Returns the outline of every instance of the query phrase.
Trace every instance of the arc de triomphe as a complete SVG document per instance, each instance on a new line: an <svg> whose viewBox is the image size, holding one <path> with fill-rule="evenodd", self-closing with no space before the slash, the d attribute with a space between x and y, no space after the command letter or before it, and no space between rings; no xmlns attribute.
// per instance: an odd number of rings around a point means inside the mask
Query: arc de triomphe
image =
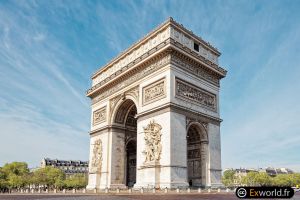
<svg viewBox="0 0 300 200"><path fill-rule="evenodd" d="M219 186L221 182L221 158L219 100L220 79L226 76L226 71L218 65L219 51L208 43L170 18L169 19L96 72L92 77L92 87L87 91L87 95L92 101L92 117L90 136L90 148L89 179L87 189L91 189L135 187L154 187L169 188L195 186L210 187Z"/></svg>

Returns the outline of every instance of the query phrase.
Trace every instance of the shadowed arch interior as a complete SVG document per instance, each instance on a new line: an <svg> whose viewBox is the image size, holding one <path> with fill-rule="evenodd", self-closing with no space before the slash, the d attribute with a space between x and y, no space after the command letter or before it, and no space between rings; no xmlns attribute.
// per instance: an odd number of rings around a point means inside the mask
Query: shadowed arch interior
<svg viewBox="0 0 300 200"><path fill-rule="evenodd" d="M137 108L135 104L132 100L126 98L118 108L116 111L116 114L114 120L115 123L122 124L124 127L124 133L125 135L124 139L125 147L125 175L124 179L125 185L129 187L133 187L136 181L136 150L137 144L136 140L137 136L137 121L136 116L137 112Z"/></svg>
<svg viewBox="0 0 300 200"><path fill-rule="evenodd" d="M189 126L187 134L187 166L188 182L190 186L194 186L197 187L202 186L202 180L203 176L202 171L202 157L204 152L201 152L201 146L203 141L207 141L206 132L202 129L201 125L195 124L193 124Z"/></svg>
<svg viewBox="0 0 300 200"><path fill-rule="evenodd" d="M136 109L137 110L135 105L133 101L129 99L126 99L119 107L116 112L116 113L115 117L114 122L121 124L123 124L127 121L127 117L130 113L130 111L132 116L133 112L131 112L131 110L135 110L136 113Z"/></svg>

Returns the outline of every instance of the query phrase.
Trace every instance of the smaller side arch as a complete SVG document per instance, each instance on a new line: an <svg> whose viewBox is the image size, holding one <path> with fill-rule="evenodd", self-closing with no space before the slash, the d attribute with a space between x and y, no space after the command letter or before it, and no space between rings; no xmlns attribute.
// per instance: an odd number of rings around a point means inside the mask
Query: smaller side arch
<svg viewBox="0 0 300 200"><path fill-rule="evenodd" d="M195 187L193 186L200 187L205 187L207 182L207 167L208 169L207 157L209 153L208 150L208 132L206 127L203 123L196 121L191 121L191 122L187 124L186 136L187 136L187 172L187 180L190 186Z"/></svg>
<svg viewBox="0 0 300 200"><path fill-rule="evenodd" d="M206 129L202 123L196 122L190 122L187 127L186 132L186 136L190 130L191 129L192 129L200 134L200 141L203 142L208 142L208 133Z"/></svg>

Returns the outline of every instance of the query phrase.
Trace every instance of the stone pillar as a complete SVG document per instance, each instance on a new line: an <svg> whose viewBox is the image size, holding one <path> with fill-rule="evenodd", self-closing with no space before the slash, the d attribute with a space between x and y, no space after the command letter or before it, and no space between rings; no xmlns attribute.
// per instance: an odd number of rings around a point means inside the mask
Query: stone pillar
<svg viewBox="0 0 300 200"><path fill-rule="evenodd" d="M109 185L109 157L111 153L109 150L111 147L110 140L111 142L111 134L108 130L104 130L104 131L98 133L91 136L90 143L90 156L89 161L90 159L89 168L89 175L87 188L88 190L99 189L103 189ZM97 158L99 156L101 161L97 162L98 166L92 166L92 161L93 163L96 158L95 156L94 158L94 151L97 152L95 148L96 141L100 141L99 140L101 141L101 149L97 150L99 154L101 151L101 155L98 154Z"/></svg>
<svg viewBox="0 0 300 200"><path fill-rule="evenodd" d="M111 150L110 165L110 181L109 188L118 188L123 189L121 188L126 188L125 181L125 157L126 153L125 146L125 134L124 130L113 129L112 131L111 142Z"/></svg>
<svg viewBox="0 0 300 200"><path fill-rule="evenodd" d="M188 187L186 175L187 156L186 155L186 137L185 116L172 112L164 112L164 113L138 118L137 145L139 147L137 150L137 181L134 187L138 188L143 187L169 188ZM146 162L146 154L148 146L145 137L145 128L149 126L153 122L159 125L161 128L160 132L161 136L160 140L161 150L159 157L159 160L155 160L150 162ZM151 145L149 149L153 148Z"/></svg>
<svg viewBox="0 0 300 200"><path fill-rule="evenodd" d="M186 122L186 117L183 115L178 113L172 112L170 114L171 131L170 132L170 166L172 166L170 169L171 174L170 178L170 182L171 182L170 188L185 187L189 187L188 181L187 178L187 142L186 135L187 137Z"/></svg>
<svg viewBox="0 0 300 200"><path fill-rule="evenodd" d="M208 175L207 177L208 160L209 162L208 157L208 141L202 141L200 146L201 150L200 148L201 156L201 185L203 186L207 186L208 181L207 179Z"/></svg>
<svg viewBox="0 0 300 200"><path fill-rule="evenodd" d="M221 175L222 170L221 165L221 152L220 131L220 126L215 124L209 123L208 128L208 135L209 139L208 148L208 158L207 166L208 166L206 182L207 180L207 186L214 187L212 188L217 188L222 186L221 180L222 174Z"/></svg>

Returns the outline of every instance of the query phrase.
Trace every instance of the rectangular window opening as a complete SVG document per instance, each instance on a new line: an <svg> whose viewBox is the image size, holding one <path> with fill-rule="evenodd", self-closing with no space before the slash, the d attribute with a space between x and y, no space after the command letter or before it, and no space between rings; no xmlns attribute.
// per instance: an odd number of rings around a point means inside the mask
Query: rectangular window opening
<svg viewBox="0 0 300 200"><path fill-rule="evenodd" d="M194 43L194 50L198 52L199 52L199 45L196 43Z"/></svg>

